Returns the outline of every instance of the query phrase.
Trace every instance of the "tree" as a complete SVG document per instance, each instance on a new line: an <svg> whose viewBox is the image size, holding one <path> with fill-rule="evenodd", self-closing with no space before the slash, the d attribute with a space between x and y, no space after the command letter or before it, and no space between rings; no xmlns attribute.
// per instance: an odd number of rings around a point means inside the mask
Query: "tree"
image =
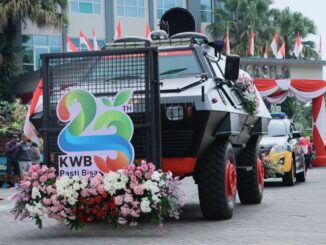
<svg viewBox="0 0 326 245"><path fill-rule="evenodd" d="M252 30L255 32L255 53L262 56L264 48L270 44L273 38L275 31L278 31L280 38L279 43L285 41L286 43L286 57L294 58L292 52L298 31L303 39L310 34L314 34L316 28L313 21L298 12L292 12L287 8L283 10L275 9L269 9L272 2L271 0L244 0L240 1L236 0L219 0L224 4L222 9L216 9L214 13L214 17L216 21L211 24L207 27L207 31L215 38L223 38L226 32L226 28L229 27L230 39L230 46L234 53L244 56L248 56L249 37ZM310 58L317 59L318 55L314 49L314 42L304 41L303 56L310 59Z"/></svg>
<svg viewBox="0 0 326 245"><path fill-rule="evenodd" d="M216 9L214 13L214 19L217 20L207 27L207 31L215 38L220 38L224 37L227 27L229 28L230 38L230 45L234 52L240 55L244 56L248 55L249 37L252 30L255 32L255 41L256 51L263 52L263 47L265 44L266 33L269 34L268 30L267 19L269 11L270 0L245 0L241 1L233 0L222 0L220 1L225 4L223 9Z"/></svg>
<svg viewBox="0 0 326 245"><path fill-rule="evenodd" d="M22 46L21 43L21 23L25 24L26 19L34 23L39 27L50 25L57 27L61 26L68 21L64 10L67 5L67 0L28 0L30 1L22 0L0 0L0 77L0 100L13 100L13 88L14 90L13 78L20 73L19 68L21 61Z"/></svg>

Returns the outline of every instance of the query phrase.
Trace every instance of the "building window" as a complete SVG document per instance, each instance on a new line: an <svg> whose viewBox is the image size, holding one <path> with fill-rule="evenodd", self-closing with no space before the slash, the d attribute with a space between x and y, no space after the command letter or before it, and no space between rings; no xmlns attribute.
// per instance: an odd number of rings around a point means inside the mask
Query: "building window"
<svg viewBox="0 0 326 245"><path fill-rule="evenodd" d="M176 7L183 7L183 0L157 0L157 18L160 19L165 12L170 9Z"/></svg>
<svg viewBox="0 0 326 245"><path fill-rule="evenodd" d="M201 20L202 22L206 22L210 23L212 22L213 6L212 0L201 0Z"/></svg>
<svg viewBox="0 0 326 245"><path fill-rule="evenodd" d="M88 51L88 49L84 43L80 43L80 39L78 38L71 38L71 40L76 47L79 51ZM101 48L105 46L105 41L103 40L97 40L98 44L101 50ZM94 43L92 38L88 38L90 43L94 48Z"/></svg>
<svg viewBox="0 0 326 245"><path fill-rule="evenodd" d="M71 12L78 13L96 14L100 14L100 0L71 0L70 3L70 8Z"/></svg>
<svg viewBox="0 0 326 245"><path fill-rule="evenodd" d="M118 16L137 17L144 17L145 15L145 11L144 0L118 0L117 10Z"/></svg>
<svg viewBox="0 0 326 245"><path fill-rule="evenodd" d="M22 37L23 41L23 71L24 73L33 71L34 70L39 70L40 66L40 54L47 53L52 53L61 52L61 37L59 36L53 36L37 35L29 36L25 35Z"/></svg>

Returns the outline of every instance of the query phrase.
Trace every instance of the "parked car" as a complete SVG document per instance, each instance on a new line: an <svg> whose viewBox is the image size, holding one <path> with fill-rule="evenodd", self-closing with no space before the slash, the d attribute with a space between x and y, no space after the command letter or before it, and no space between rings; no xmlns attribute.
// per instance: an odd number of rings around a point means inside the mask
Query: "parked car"
<svg viewBox="0 0 326 245"><path fill-rule="evenodd" d="M300 182L304 182L306 178L306 169L302 147L299 143L299 138L301 137L301 133L297 131L293 123L288 119L284 113L274 113L268 127L268 135L264 135L260 143L260 153L264 162L266 174L265 173L265 178L274 177L281 177L285 186L293 186L296 181ZM276 165L276 175L270 177L268 174L270 164Z"/></svg>

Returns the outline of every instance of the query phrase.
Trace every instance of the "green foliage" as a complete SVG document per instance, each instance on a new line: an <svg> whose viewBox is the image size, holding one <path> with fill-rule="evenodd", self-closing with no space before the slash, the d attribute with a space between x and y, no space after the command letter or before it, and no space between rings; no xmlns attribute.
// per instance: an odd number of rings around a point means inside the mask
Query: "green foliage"
<svg viewBox="0 0 326 245"><path fill-rule="evenodd" d="M285 175L281 168L281 165L276 161L274 161L268 160L266 165L265 166L265 176L268 178L275 178L277 174Z"/></svg>
<svg viewBox="0 0 326 245"><path fill-rule="evenodd" d="M56 27L60 26L67 22L67 18L64 10L65 10L68 1L64 0L38 1L39 0L4 0L0 2L0 81L0 100L12 101L14 97L14 77L18 75L21 72L19 68L22 58L21 31L21 22L25 23L27 19L36 24L37 26L42 27L48 25L52 25Z"/></svg>
<svg viewBox="0 0 326 245"><path fill-rule="evenodd" d="M310 34L314 34L316 29L314 22L298 12L293 12L286 8L281 10L277 9L270 9L271 0L220 0L224 7L221 9L216 9L214 15L216 22L214 22L207 27L207 31L215 38L224 38L227 27L229 31L230 47L232 52L243 56L247 56L248 52L250 32L254 30L255 36L255 55L263 56L264 48L270 44L276 31L279 33L279 44L286 41L286 57L290 58L294 57L290 50L292 50L298 31L303 39ZM314 49L314 43L310 42L303 42L303 54L305 58L311 58L318 59L318 55Z"/></svg>
<svg viewBox="0 0 326 245"><path fill-rule="evenodd" d="M311 135L312 131L311 132L312 126L312 114L311 116L312 107L311 103L306 104L306 103L300 101L293 97L289 97L282 103L281 108L282 106L282 111L286 113L288 116L288 118L292 119L292 120L295 125L297 130L301 131L301 132L303 136L307 136Z"/></svg>
<svg viewBox="0 0 326 245"><path fill-rule="evenodd" d="M10 103L6 101L0 101L0 115L6 120L0 124L0 135L2 134L3 135L7 134L11 131L18 132L22 131L27 112L27 110L26 106L22 105L18 100L14 101L16 102Z"/></svg>

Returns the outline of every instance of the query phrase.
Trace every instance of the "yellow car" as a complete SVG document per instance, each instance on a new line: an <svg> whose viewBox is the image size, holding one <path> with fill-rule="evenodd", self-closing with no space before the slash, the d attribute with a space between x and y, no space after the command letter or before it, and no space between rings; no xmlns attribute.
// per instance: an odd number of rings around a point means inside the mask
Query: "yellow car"
<svg viewBox="0 0 326 245"><path fill-rule="evenodd" d="M293 186L296 181L300 182L304 182L306 177L306 168L302 148L299 143L299 139L301 136L300 132L295 130L294 124L288 119L272 119L268 127L268 135L263 136L260 145L260 154L265 166L265 178L276 177L281 177L285 186Z"/></svg>

